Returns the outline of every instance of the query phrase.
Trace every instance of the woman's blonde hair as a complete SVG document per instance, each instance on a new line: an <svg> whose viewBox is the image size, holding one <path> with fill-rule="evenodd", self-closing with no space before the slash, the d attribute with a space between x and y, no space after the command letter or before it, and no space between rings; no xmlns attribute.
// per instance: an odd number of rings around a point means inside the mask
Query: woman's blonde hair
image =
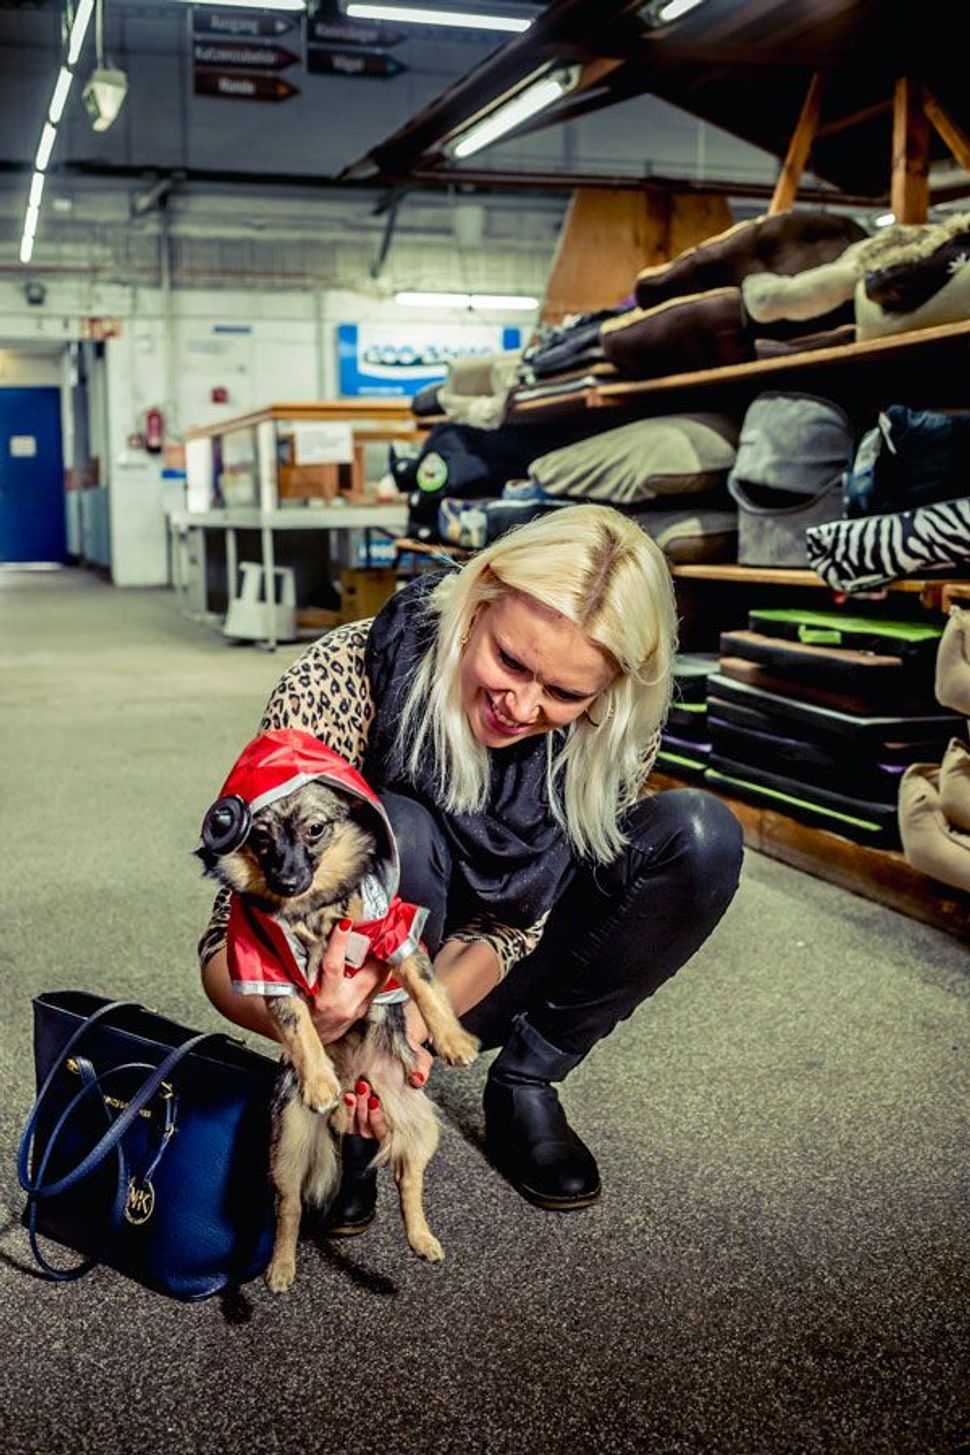
<svg viewBox="0 0 970 1455"><path fill-rule="evenodd" d="M475 739L462 705L460 680L463 646L481 609L512 591L522 592L569 619L614 660L618 672L589 709L563 732L549 734L547 782L550 807L580 856L608 862L626 842L617 818L636 797L653 756L669 704L678 627L671 575L661 551L635 523L606 506L582 505L556 510L507 534L439 583L429 596L426 610L437 619L434 644L419 664L407 694L402 717L403 764L413 773L431 754L440 802L450 812L475 813L488 802L490 752Z"/></svg>

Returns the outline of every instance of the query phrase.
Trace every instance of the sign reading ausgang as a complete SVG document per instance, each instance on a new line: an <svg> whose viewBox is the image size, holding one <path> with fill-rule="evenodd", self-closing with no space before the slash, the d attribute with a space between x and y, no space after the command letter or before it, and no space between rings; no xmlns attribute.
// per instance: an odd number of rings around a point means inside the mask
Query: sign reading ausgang
<svg viewBox="0 0 970 1455"><path fill-rule="evenodd" d="M301 17L297 15L286 16L194 7L192 14L193 35L215 35L231 37L261 37L275 39L299 26Z"/></svg>

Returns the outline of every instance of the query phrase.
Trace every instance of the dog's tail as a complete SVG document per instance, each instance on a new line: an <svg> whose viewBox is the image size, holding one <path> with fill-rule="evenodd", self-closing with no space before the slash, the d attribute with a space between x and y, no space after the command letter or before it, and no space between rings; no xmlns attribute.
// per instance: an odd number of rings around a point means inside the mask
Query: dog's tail
<svg viewBox="0 0 970 1455"><path fill-rule="evenodd" d="M308 1148L307 1163L302 1192L305 1203L314 1207L326 1207L332 1200L338 1187L340 1176L340 1164L333 1133L326 1115L316 1114L315 1119L314 1135Z"/></svg>

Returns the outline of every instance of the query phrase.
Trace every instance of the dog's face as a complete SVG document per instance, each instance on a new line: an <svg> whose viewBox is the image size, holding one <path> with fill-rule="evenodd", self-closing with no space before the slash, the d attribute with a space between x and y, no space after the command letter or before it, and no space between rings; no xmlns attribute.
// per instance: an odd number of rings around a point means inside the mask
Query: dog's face
<svg viewBox="0 0 970 1455"><path fill-rule="evenodd" d="M378 846L368 821L372 812L354 796L344 794L319 782L313 782L257 811L246 841L237 849L220 857L203 848L198 851L207 873L243 896L252 899L272 912L285 908L288 914L305 914L339 900L356 888L374 857Z"/></svg>

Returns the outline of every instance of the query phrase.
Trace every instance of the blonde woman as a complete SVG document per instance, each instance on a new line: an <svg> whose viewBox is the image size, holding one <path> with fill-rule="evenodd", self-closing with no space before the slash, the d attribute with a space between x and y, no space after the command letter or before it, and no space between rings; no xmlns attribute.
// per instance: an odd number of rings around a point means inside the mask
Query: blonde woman
<svg viewBox="0 0 970 1455"><path fill-rule="evenodd" d="M455 1008L485 1047L502 1047L489 1072L485 1095L486 1146L494 1163L522 1194L541 1207L560 1211L590 1204L601 1194L597 1162L566 1120L555 1087L621 1021L689 959L714 928L736 891L742 840L736 820L717 798L691 789L641 796L670 698L677 625L671 581L662 554L638 526L607 507L582 505L553 512L504 536L457 571L420 577L392 598L375 619L336 629L313 646L284 676L269 702L261 728L298 727L313 732L362 770L388 810L400 846L403 897L429 907L425 938ZM361 1232L373 1216L377 1184L367 1166L384 1125L378 1101L361 1081L354 1090L356 1136L346 1139L343 1188L330 1220L334 1233ZM376 967L346 975L339 929L329 947L315 1023L325 1044L341 1035L363 1011L384 973ZM205 987L214 1004L235 1023L273 1035L263 1003L230 990L224 945L226 905L220 901L200 947ZM422 1048L428 1034L412 1004L408 1009L413 1044ZM424 1051L414 1081L425 1080L431 1055Z"/></svg>

